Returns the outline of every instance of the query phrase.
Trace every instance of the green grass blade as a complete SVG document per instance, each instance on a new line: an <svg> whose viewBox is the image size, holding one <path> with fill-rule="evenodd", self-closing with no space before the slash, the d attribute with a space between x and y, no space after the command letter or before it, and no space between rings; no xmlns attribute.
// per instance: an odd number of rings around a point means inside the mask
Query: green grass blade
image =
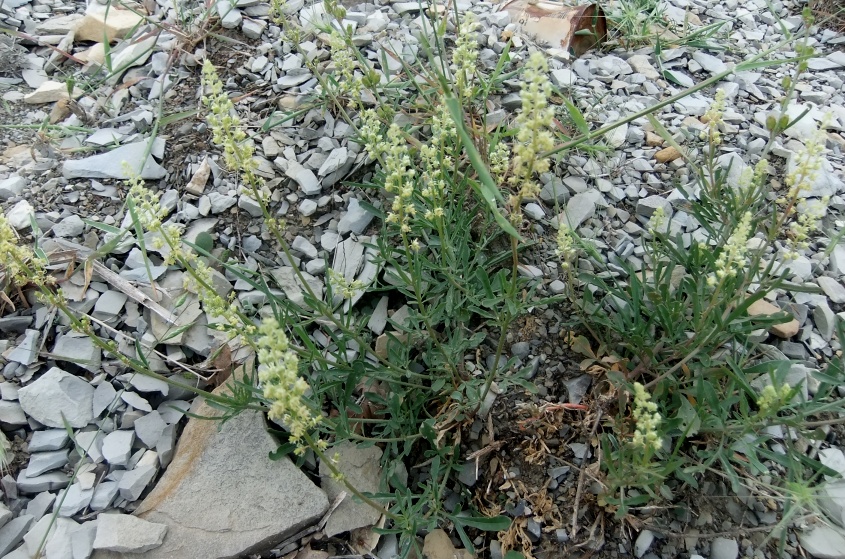
<svg viewBox="0 0 845 559"><path fill-rule="evenodd" d="M448 98L446 103L468 156L479 177L479 182L471 181L472 187L488 205L496 221L502 229L518 241L520 236L513 226L502 214L497 205L497 201L503 201L503 197L496 186L490 173L465 128L463 120L463 113L457 98Z"/></svg>

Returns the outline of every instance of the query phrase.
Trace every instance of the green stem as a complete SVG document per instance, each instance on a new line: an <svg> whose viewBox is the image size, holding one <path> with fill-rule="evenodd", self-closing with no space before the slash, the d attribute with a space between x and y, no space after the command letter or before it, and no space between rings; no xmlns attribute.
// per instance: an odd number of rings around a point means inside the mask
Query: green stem
<svg viewBox="0 0 845 559"><path fill-rule="evenodd" d="M758 67L757 62L780 49L792 41L784 40L768 50L763 51L748 60L737 65L734 69L724 71L709 78L696 85L670 97L652 106L593 131L556 146L551 150L541 155L541 159L573 148L587 142L603 136L609 132L623 125L645 117L686 97L691 94L702 90L721 81L734 73L752 69ZM799 60L800 59L777 60L778 64Z"/></svg>

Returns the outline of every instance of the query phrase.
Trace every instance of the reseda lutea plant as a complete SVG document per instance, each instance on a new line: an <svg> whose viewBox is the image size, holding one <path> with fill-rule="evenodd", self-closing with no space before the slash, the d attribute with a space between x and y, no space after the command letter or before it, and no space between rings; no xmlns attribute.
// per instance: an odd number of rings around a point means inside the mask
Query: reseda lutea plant
<svg viewBox="0 0 845 559"><path fill-rule="evenodd" d="M367 206L383 218L383 234L360 238L369 245L367 256L381 272L368 284L329 270L324 293L312 286L296 266L291 270L304 295L299 303L273 293L264 279L230 262L214 263L207 252L197 250L212 265L221 265L268 295L262 324L257 328L239 307L243 328L226 327L256 349L260 366L252 396L287 432L287 447L301 454L309 450L333 466L331 446L346 440L383 445L383 487L379 495L364 495L346 485L359 498L378 508L390 521L388 528L399 533L403 554L418 545L414 534L447 523L453 525L469 549L473 548L464 526L498 531L508 527L507 518L465 517L459 510L472 508L468 500L455 509L444 509L444 491L461 462L459 443L461 428L479 414L489 414L493 391L515 384L532 388L503 356L506 333L512 322L530 306L547 302L534 296L534 286L517 273L521 203L536 194L536 173L548 170L548 162L539 154L553 146L547 68L539 53L529 59L522 90L525 110L520 124L527 140L518 142L511 165L506 141L493 141L456 115L448 100L453 99L484 120L485 95L504 78L501 67L488 77L477 68L477 45L469 18L461 22L455 50L431 44L444 59L433 68L420 65L405 70L428 78L379 87L347 32L328 27L334 72L314 71L321 84L323 110L333 110L352 125L367 154L377 165L364 189L374 193ZM233 105L223 92L213 67L207 61L203 69L204 101L213 138L222 147L226 167L264 208L266 229L290 260L294 260L285 239L285 224L269 212L266 194L253 171L252 152ZM367 292L392 292L404 297L409 310L406 322L391 322L392 330L377 341L365 326L371 311L358 300L367 301ZM429 464L429 478L417 485L388 491L388 481L410 456ZM473 357L489 337L498 338L490 367ZM399 125L393 117L407 110L413 101L420 120L416 126ZM499 183L492 190L486 166L492 162ZM365 97L377 98L381 104L375 110L362 102ZM315 333L330 341L324 348L314 345ZM327 12L342 17L342 7L328 4ZM445 21L433 38L443 43ZM410 99L401 89L412 88L417 96ZM507 201L499 187L513 193ZM436 70L448 68L450 79Z"/></svg>
<svg viewBox="0 0 845 559"><path fill-rule="evenodd" d="M513 129L487 125L487 95L516 74L504 72L508 53L489 75L479 68L475 24L470 15L456 22L455 48L446 47L446 16L433 15L421 45L430 63L403 64L403 77L374 74L342 25L323 27L333 53L330 68L312 67L322 95L316 106L346 120L356 132L357 140L377 166L361 186L371 194L366 206L383 219L383 233L366 238L369 259L380 271L371 283L363 284L329 271L325 294L314 290L296 268L294 273L304 292L300 305L272 294L259 278L236 271L268 295L268 308L261 313L274 316L259 331L276 329L280 334L258 338L262 399L290 433L290 442L330 454L332 445L344 440L381 444L386 482L376 500L390 520L389 528L400 533L403 553L417 545L413 534L449 522L470 550L473 546L463 527L503 530L508 520L465 517L458 511L473 508L468 500L452 510L444 509L443 492L462 461L459 444L461 429L479 414L488 414L494 392L514 384L533 389L505 357L505 342L510 324L530 307L551 302L534 296L535 285L518 273L522 204L537 195L537 175L549 169L549 161L541 155L554 145L548 69L540 52L526 57L521 90L523 109ZM212 132L223 147L228 170L240 174L246 188L256 188L248 166L240 165L252 155L241 146L246 137L218 133L214 128L237 118L207 63L203 71ZM402 295L409 311L405 322L390 322L392 330L377 341L365 326L369 317L368 292ZM419 484L389 492L387 482L402 461L411 457L429 464L429 477ZM266 210L266 228L289 257L282 223ZM341 23L344 8L329 1L325 11ZM311 336L317 331L330 342L325 349L316 347ZM289 37L307 34L290 23L283 32ZM493 339L490 360L475 358L489 351L481 343ZM412 123L400 118L413 111Z"/></svg>
<svg viewBox="0 0 845 559"><path fill-rule="evenodd" d="M768 159L768 148L755 166L748 165L735 180L717 161L725 130L722 119L727 100L718 90L700 137L689 135L686 141L705 155L702 162L687 158L686 163L693 169L694 183L681 187L684 211L701 226L701 237L685 239L670 210L657 209L649 223L642 271L625 262L617 262L623 272L611 270L590 243L563 225L558 232L558 254L569 279L570 299L586 329L600 345L600 351L621 359L608 376L617 391L618 414L611 419L601 438L605 473L603 501L622 516L631 508L671 494L680 482L696 488L703 473L714 467L727 476L735 490L748 481L756 490L765 490L758 481L761 475L783 480L777 491L790 491L815 479L824 466L807 458L790 437L781 441L785 454L769 451L770 425L786 426L810 438L808 419L824 411L845 409L845 401L835 398L832 388L843 380L841 361L836 359L823 371L795 382L803 368L794 369L788 361L771 357L771 348L759 342L766 329L793 319L785 311L769 316L751 316L748 308L762 299L783 291L802 292L803 286L792 282L791 262L806 250L826 210L827 198L805 199L823 160L825 122L814 136L806 138L780 184ZM683 154L687 153L652 116L652 126ZM774 115L768 125L773 135L786 129L781 117ZM807 385L813 380L819 386L807 397ZM578 267L579 258L589 259L591 266Z"/></svg>

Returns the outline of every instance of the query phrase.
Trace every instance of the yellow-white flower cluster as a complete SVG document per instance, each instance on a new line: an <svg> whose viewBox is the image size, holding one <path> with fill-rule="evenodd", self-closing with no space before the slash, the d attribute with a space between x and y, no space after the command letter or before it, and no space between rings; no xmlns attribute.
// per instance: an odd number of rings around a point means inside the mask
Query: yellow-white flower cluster
<svg viewBox="0 0 845 559"><path fill-rule="evenodd" d="M358 61L351 51L353 47L348 44L341 32L334 30L330 36L329 41L331 55L330 58L334 67L333 77L336 89L334 94L351 97L349 105L354 106L356 101L360 94L362 87L360 76L356 76L355 71L358 67Z"/></svg>
<svg viewBox="0 0 845 559"><path fill-rule="evenodd" d="M785 383L778 389L770 384L763 389L757 402L758 408L758 414L761 416L767 416L773 413L777 413L783 407L790 392L791 388L789 384Z"/></svg>
<svg viewBox="0 0 845 559"><path fill-rule="evenodd" d="M213 317L222 319L213 326L221 330L226 327L244 337L248 337L256 331L254 325L245 322L240 313L235 292L230 293L228 299L223 297L215 290L211 268L202 260L192 253L186 253L184 261L188 270L184 277L184 285L185 289L196 294L201 302L205 311Z"/></svg>
<svg viewBox="0 0 845 559"><path fill-rule="evenodd" d="M303 453L307 447L304 440L309 431L318 425L321 416L314 414L305 402L305 397L311 387L298 373L298 357L290 348L287 336L277 320L269 318L264 320L258 329L259 335L256 340L259 364L259 378L264 396L269 402L269 417L284 424L290 432L290 442L297 445L297 453Z"/></svg>
<svg viewBox="0 0 845 559"><path fill-rule="evenodd" d="M752 233L751 229L752 213L746 211L742 218L723 247L715 264L715 274L708 278L708 284L712 286L727 277L734 277L739 270L746 265L747 242Z"/></svg>
<svg viewBox="0 0 845 559"><path fill-rule="evenodd" d="M524 72L520 95L522 103L522 110L515 120L515 125L518 131L513 148L513 162L510 183L517 190L517 194L511 201L513 215L521 216L520 204L523 199L535 197L539 192L539 187L534 179L534 174L549 171L549 158L542 158L541 154L551 150L554 145L554 140L549 128L553 125L554 113L548 102L552 89L547 75L548 69L545 57L539 52L534 52L529 58Z"/></svg>
<svg viewBox="0 0 845 559"><path fill-rule="evenodd" d="M797 159L794 167L791 172L787 174L786 183L789 189L782 203L786 203L790 200L795 200L802 192L809 191L817 178L819 170L822 166L825 140L824 133L824 128L820 128L804 142L804 149L796 154Z"/></svg>
<svg viewBox="0 0 845 559"><path fill-rule="evenodd" d="M164 265L168 266L186 257L186 253L181 248L181 229L178 225L170 223L166 224L161 221L167 216L167 210L160 205L160 195L146 188L143 181L127 162L123 162L123 168L130 177L126 182L130 185L128 197L133 201L135 214L141 227L145 231L159 234L153 240L152 244L157 250L166 247L170 249L165 252Z"/></svg>
<svg viewBox="0 0 845 559"><path fill-rule="evenodd" d="M784 207L784 221L792 218L796 213L797 201L801 194L810 190L817 179L819 171L823 164L826 138L824 131L827 124L826 119L820 124L819 129L804 142L804 149L796 154L796 164L786 178L788 189L786 196L777 200L777 203ZM826 196L817 201L807 201L802 210L795 219L788 223L788 236L787 251L785 255L788 259L798 258L799 251L807 247L809 243L809 235L818 228L819 221L825 214L830 198Z"/></svg>
<svg viewBox="0 0 845 559"><path fill-rule="evenodd" d="M234 108L233 104L223 89L223 85L212 63L207 59L203 63L202 76L202 82L204 90L203 101L210 111L207 116L208 125L212 132L214 143L223 149L224 162L230 171L239 172L246 183L251 186L257 186L257 178L254 172L257 166L256 162L252 159L254 148L248 140L242 123Z"/></svg>
<svg viewBox="0 0 845 559"><path fill-rule="evenodd" d="M270 16L273 22L279 25L283 25L286 21L287 17L284 11L287 5L287 0L270 0Z"/></svg>
<svg viewBox="0 0 845 559"><path fill-rule="evenodd" d="M336 295L340 295L344 299L352 299L355 295L358 292L364 288L364 284L359 280L349 280L341 273L331 268L329 268L327 272L329 281L333 291Z"/></svg>
<svg viewBox="0 0 845 559"><path fill-rule="evenodd" d="M749 166L743 169L737 182L737 188L741 194L746 196L753 195L754 191L763 184L767 177L768 169L768 161L762 158L753 168Z"/></svg>
<svg viewBox="0 0 845 559"><path fill-rule="evenodd" d="M386 148L386 144L383 141L381 130L382 128L381 123L375 111L371 109L366 109L360 112L360 119L358 129L358 133L366 151L372 158L377 159Z"/></svg>
<svg viewBox="0 0 845 559"><path fill-rule="evenodd" d="M830 200L829 196L825 196L817 200L807 200L797 218L789 224L788 246L789 250L786 256L792 259L797 258L799 250L806 249L809 245L810 234L818 229L820 220L826 215L826 210Z"/></svg>
<svg viewBox="0 0 845 559"><path fill-rule="evenodd" d="M49 281L42 260L38 258L30 248L18 245L18 235L5 216L0 211L0 266L5 276L5 283L21 287L30 282L39 286L45 286Z"/></svg>
<svg viewBox="0 0 845 559"><path fill-rule="evenodd" d="M636 425L635 431L632 442L635 446L645 449L659 450L661 446L661 442L657 430L661 422L661 417L657 410L657 404L651 401L650 394L647 393L644 386L638 382L634 382L634 402L633 415Z"/></svg>
<svg viewBox="0 0 845 559"><path fill-rule="evenodd" d="M663 231L663 228L666 222L666 216L664 208L662 206L658 206L653 213L649 220L648 227L648 231L653 235Z"/></svg>
<svg viewBox="0 0 845 559"><path fill-rule="evenodd" d="M503 184L507 176L510 165L510 148L504 141L500 141L490 153L489 158L491 172L499 185Z"/></svg>
<svg viewBox="0 0 845 559"><path fill-rule="evenodd" d="M130 173L130 178L126 181L130 184L129 197L133 202L139 224L145 231L159 234L153 239L157 249L166 247L164 265L181 264L186 270L184 285L185 289L197 294L205 310L210 316L223 318L218 327L228 325L232 330L244 335L250 334L253 327L249 325L244 326L233 294L229 300L222 297L213 287L212 270L193 252L188 250L183 246L180 226L161 223L167 212L159 203L160 195L146 188L141 178L135 173Z"/></svg>
<svg viewBox="0 0 845 559"><path fill-rule="evenodd" d="M415 182L417 175L403 130L394 123L388 129L385 140L382 134L380 121L375 111L367 109L360 113L359 135L368 154L375 159L380 159L385 176L384 185L385 191L393 195L393 202L385 220L389 224L397 225L403 241L414 252L420 250L421 245L418 239L409 240L408 235L412 230L411 221L417 214L415 195L416 191ZM430 210L429 217L444 216L441 203L446 183L430 184L426 191L427 201L437 203ZM449 131L449 123L444 119L449 114L441 111L435 118L432 126L433 132L444 143L457 132ZM433 163L437 158L435 152L430 150L430 146L423 146L420 156L429 161L423 165L423 171L428 173L427 176L435 180L444 178L439 169L435 174L432 170Z"/></svg>
<svg viewBox="0 0 845 559"><path fill-rule="evenodd" d="M456 47L453 52L451 69L454 76L458 94L466 98L471 97L476 73L478 54L478 43L475 36L475 31L479 25L475 15L471 12L466 12L462 17L460 28L456 41Z"/></svg>
<svg viewBox="0 0 845 559"><path fill-rule="evenodd" d="M723 119L726 103L726 94L724 89L719 89L716 93L714 100L705 114L703 119L707 124L707 128L701 132L701 138L710 142L711 146L716 146L721 144L721 133L718 127L723 124Z"/></svg>
<svg viewBox="0 0 845 559"><path fill-rule="evenodd" d="M406 140L400 126L393 124L388 128L387 141L384 145L383 158L383 164L385 175L385 190L394 195L391 211L387 214L386 223L397 224L403 236L411 231L410 220L416 213L413 197L416 172L413 167Z"/></svg>
<svg viewBox="0 0 845 559"><path fill-rule="evenodd" d="M577 247L574 236L574 233L569 226L562 223L559 226L557 237L557 247L554 253L559 257L563 270L570 270L577 256Z"/></svg>
<svg viewBox="0 0 845 559"><path fill-rule="evenodd" d="M420 194L426 206L424 217L431 222L442 221L444 214L444 207L448 193L446 174L454 165L454 160L448 152L448 148L455 145L457 138L457 131L446 105L439 105L431 121L431 136L428 142L420 147L420 156L422 165L421 184L425 186Z"/></svg>

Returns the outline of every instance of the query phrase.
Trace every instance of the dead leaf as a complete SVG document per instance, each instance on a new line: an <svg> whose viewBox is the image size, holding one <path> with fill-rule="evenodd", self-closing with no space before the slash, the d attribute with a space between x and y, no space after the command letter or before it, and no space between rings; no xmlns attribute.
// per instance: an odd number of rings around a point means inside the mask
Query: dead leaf
<svg viewBox="0 0 845 559"><path fill-rule="evenodd" d="M349 543L351 548L357 553L361 555L367 555L371 554L378 544L381 536L372 529L375 528L383 528L385 523L385 518L383 514L375 526L365 527L355 529L350 532L350 539Z"/></svg>
<svg viewBox="0 0 845 559"><path fill-rule="evenodd" d="M231 376L233 369L233 362L231 349L228 344L223 343L214 358L214 367L216 370L212 376L211 381L216 388L221 385Z"/></svg>

